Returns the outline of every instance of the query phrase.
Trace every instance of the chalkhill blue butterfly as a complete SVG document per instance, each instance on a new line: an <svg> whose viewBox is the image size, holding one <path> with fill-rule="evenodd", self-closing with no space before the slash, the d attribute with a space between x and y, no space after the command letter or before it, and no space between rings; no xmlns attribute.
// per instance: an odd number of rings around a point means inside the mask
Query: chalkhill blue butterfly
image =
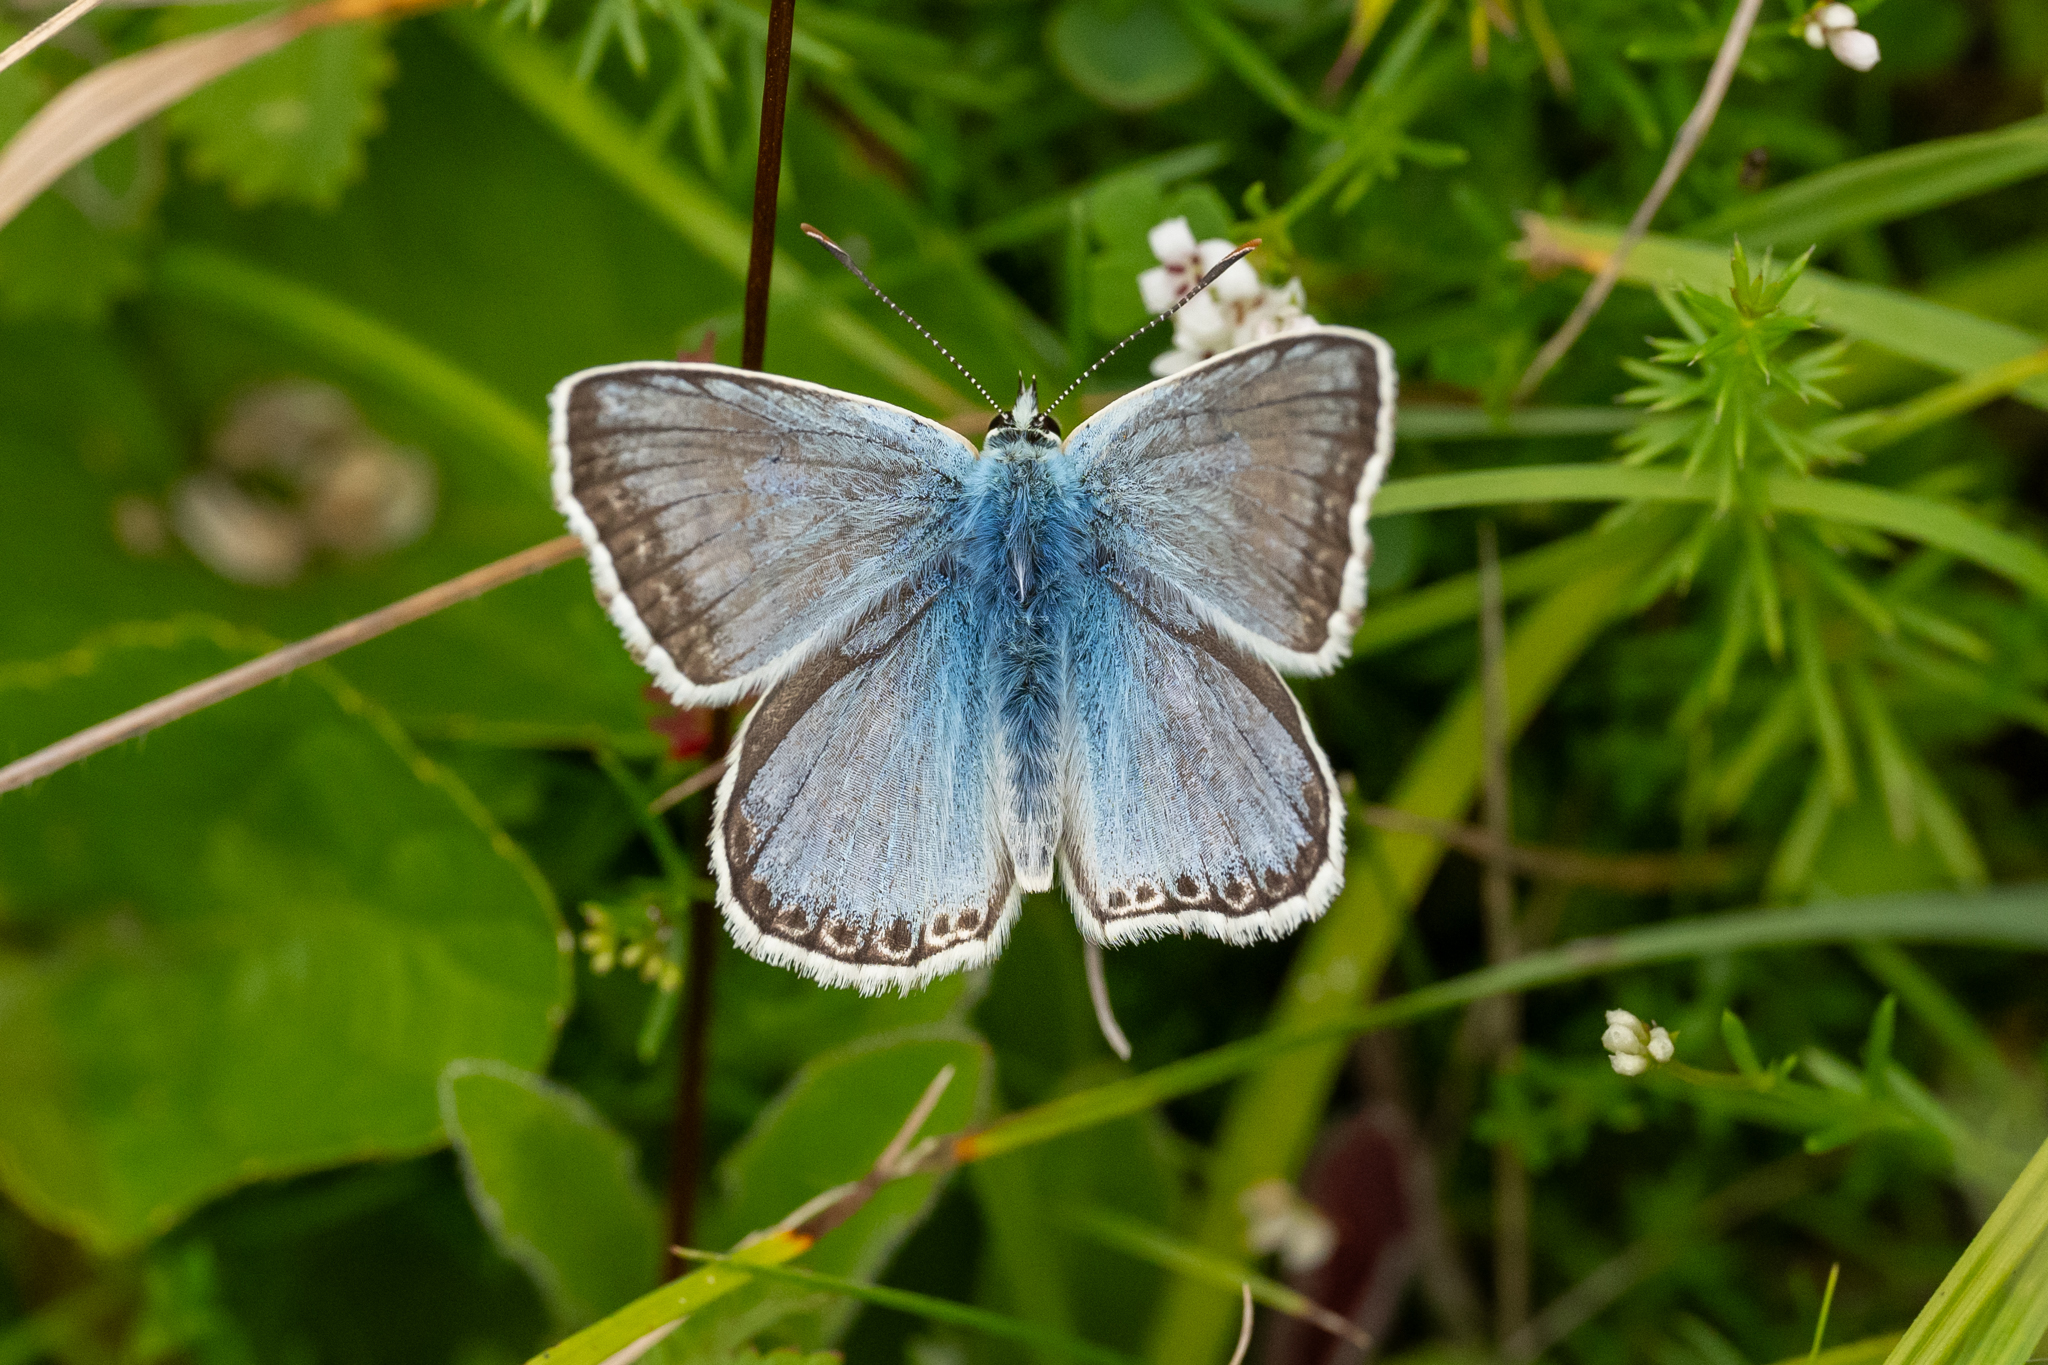
<svg viewBox="0 0 2048 1365"><path fill-rule="evenodd" d="M553 487L558 506L586 545L595 587L632 652L682 707L720 706L759 696L735 738L716 795L710 854L725 922L745 951L834 985L905 990L999 953L1026 891L1048 890L1057 872L1084 935L1102 945L1194 931L1239 943L1280 936L1323 912L1343 882L1344 809L1331 766L1280 673L1327 674L1345 654L1365 603L1369 505L1391 455L1397 378L1389 345L1369 332L1334 326L1295 331L1226 352L1113 400L1065 438L1028 381L1010 411L997 411L980 450L953 430L897 406L794 379L707 363L628 363L583 370L553 392ZM1206 287L1244 250L1205 274Z"/></svg>

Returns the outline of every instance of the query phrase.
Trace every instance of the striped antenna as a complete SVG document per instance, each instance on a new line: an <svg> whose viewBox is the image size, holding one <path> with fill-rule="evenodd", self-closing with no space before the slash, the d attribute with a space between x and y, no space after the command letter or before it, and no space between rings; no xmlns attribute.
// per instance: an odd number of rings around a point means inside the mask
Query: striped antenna
<svg viewBox="0 0 2048 1365"><path fill-rule="evenodd" d="M1167 310L1157 315L1120 341L1078 377L1050 403L1044 404L1041 411L1051 413L1088 378L1130 343L1159 323L1171 317L1213 283L1227 270L1262 244L1262 239L1255 238L1237 248L1205 273L1192 291Z"/></svg>
<svg viewBox="0 0 2048 1365"><path fill-rule="evenodd" d="M900 317L910 325L943 355L997 413L1005 411L964 366L917 321L876 286L870 278L855 264L847 252L823 233L808 223L801 223L800 227L802 232L825 247L836 259Z"/></svg>

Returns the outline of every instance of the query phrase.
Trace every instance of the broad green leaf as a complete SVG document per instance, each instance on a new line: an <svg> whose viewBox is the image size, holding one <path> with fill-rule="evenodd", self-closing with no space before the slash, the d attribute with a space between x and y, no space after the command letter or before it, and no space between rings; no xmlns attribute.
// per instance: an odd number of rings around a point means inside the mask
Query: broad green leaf
<svg viewBox="0 0 2048 1365"><path fill-rule="evenodd" d="M545 884L464 789L411 748L381 710L319 667L186 718L0 800L0 915L11 945L0 962L0 1182L25 1210L107 1253L159 1234L204 1200L252 1180L429 1149L444 1140L434 1083L450 1059L477 1056L529 1068L544 1063L569 1003L568 941ZM17 755L248 657L260 644L212 622L125 627L46 663L0 669L0 757Z"/></svg>
<svg viewBox="0 0 2048 1365"><path fill-rule="evenodd" d="M1143 111L1188 98L1207 83L1213 73L1213 61L1166 0L1141 0L1120 4L1110 0L1068 0L1054 14L1046 27L1046 43L1059 69L1078 90L1105 106L1124 111Z"/></svg>
<svg viewBox="0 0 2048 1365"><path fill-rule="evenodd" d="M1789 311L1812 314L1824 328L1948 374L1970 374L2022 357L2048 346L2047 338L1894 289L1850 281L1809 267L1784 300ZM1644 287L1681 284L1722 295L1729 286L1727 249L1651 234L1628 256L1621 278ZM1620 228L1531 215L1525 221L1529 249L1539 258L1598 271L1620 237ZM2036 406L2048 407L2048 378L2038 378L2016 390L2018 395Z"/></svg>
<svg viewBox="0 0 2048 1365"><path fill-rule="evenodd" d="M0 231L0 312L16 318L53 318L84 322L97 322L112 301L130 294L141 284L144 275L136 236L97 229L65 195L61 186L39 196Z"/></svg>
<svg viewBox="0 0 2048 1365"><path fill-rule="evenodd" d="M1751 248L1777 247L1794 253L1855 231L1904 218L2048 171L2048 117L2035 117L1992 131L1929 141L1868 156L1757 194L1686 230L1689 236L1719 243L1736 234Z"/></svg>
<svg viewBox="0 0 2048 1365"><path fill-rule="evenodd" d="M184 140L193 172L199 177L222 180L237 203L252 205L282 199L329 207L364 167L364 140L382 124L380 93L395 72L381 28L364 22L322 26L214 81L165 112L166 124ZM177 37L238 22L266 11L267 5L227 5L174 8L163 23L165 37Z"/></svg>
<svg viewBox="0 0 2048 1365"><path fill-rule="evenodd" d="M443 1121L463 1167L472 1202L496 1243L536 1281L558 1326L571 1329L588 1324L654 1287L664 1258L659 1211L638 1178L636 1150L574 1091L500 1062L459 1059L444 1069L438 1086Z"/></svg>

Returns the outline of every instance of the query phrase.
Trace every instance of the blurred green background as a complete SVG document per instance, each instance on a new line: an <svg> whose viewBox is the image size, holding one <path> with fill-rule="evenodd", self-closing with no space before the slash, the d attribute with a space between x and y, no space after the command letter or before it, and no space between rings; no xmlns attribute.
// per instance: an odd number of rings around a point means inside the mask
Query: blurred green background
<svg viewBox="0 0 2048 1365"><path fill-rule="evenodd" d="M1199 237L1263 237L1266 281L1300 280L1314 317L1380 331L1400 355L1404 419L1356 658L1298 691L1359 802L1347 891L1325 921L1278 945L1159 942L1109 955L1108 985L1136 1056L1119 1064L1095 1028L1076 930L1058 894L1034 897L996 966L898 1000L822 990L718 942L696 1243L722 1249L865 1169L940 1065L958 1072L928 1130L941 1133L1473 970L1489 960L1475 863L1363 822L1377 803L1440 822L1478 820L1477 524L1493 524L1505 563L1516 839L1607 860L1520 883L1523 949L1745 906L2026 883L2048 872L2048 379L2010 366L2048 346L2048 9L2035 0L1885 0L1858 15L1884 59L1860 74L1800 40L1803 10L1770 0L1719 118L1613 299L1526 410L1509 393L1661 166L1735 6L1686 0L799 0L767 367L961 420L976 408L946 365L796 230L816 222L1001 396L1018 371L1061 385L1138 322L1148 228L1183 215ZM703 897L701 796L650 828L638 810L702 764L704 723L657 703L572 564L498 590L0 799L0 1362L517 1362L655 1285L666 1223L684 917ZM0 233L0 761L258 653L561 533L546 491L545 393L575 369L700 349L736 363L767 12L744 0L498 0L392 23L327 26L209 85L75 166ZM1161 1365L1224 1359L1237 1321L1232 1265L1294 1282L1375 1334L1382 1357L1724 1365L1804 1354L1837 1262L1830 1344L1903 1330L2048 1130L2048 992L2035 946L1688 949L1677 961L1278 1056L1254 1075L953 1173L895 1184L803 1264L963 1303ZM759 1282L701 1314L650 1358L724 1360L783 1350L925 1365L1067 1357L815 1287ZM108 7L0 77L0 136L94 66L267 11L199 4ZM1728 1079L1616 1075L1596 1041L1615 1005L1675 1028L1682 1061ZM1336 1250L1312 1267L1246 1241L1245 1189L1289 1181L1279 1209ZM1727 479L1720 504L1570 485L1623 459ZM1819 249L1784 303L1728 302L1735 236L1755 272ZM1268 1313L1253 1350L1274 1363L1331 1360L1334 1341ZM1087 406L1145 381L1165 334L1136 344L1088 381ZM1631 388L1670 400L1660 427L1614 401Z"/></svg>

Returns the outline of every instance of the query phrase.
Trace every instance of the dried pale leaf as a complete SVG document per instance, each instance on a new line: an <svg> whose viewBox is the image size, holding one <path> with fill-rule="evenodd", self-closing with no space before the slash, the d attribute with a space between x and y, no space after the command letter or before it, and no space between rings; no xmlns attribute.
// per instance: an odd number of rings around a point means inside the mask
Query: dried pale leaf
<svg viewBox="0 0 2048 1365"><path fill-rule="evenodd" d="M40 23L27 34L0 52L0 71L4 71L24 58L94 8L100 0L71 0L70 4Z"/></svg>
<svg viewBox="0 0 2048 1365"><path fill-rule="evenodd" d="M305 10L265 17L227 29L166 43L100 67L59 92L0 152L0 225L7 222L66 171L124 133L210 81L289 41L308 27Z"/></svg>
<svg viewBox="0 0 2048 1365"><path fill-rule="evenodd" d="M215 79L279 47L301 33L324 25L433 8L447 0L325 0L318 4L175 41L111 62L74 82L49 102L0 152L0 227L12 219L24 206L69 169L117 137Z"/></svg>

